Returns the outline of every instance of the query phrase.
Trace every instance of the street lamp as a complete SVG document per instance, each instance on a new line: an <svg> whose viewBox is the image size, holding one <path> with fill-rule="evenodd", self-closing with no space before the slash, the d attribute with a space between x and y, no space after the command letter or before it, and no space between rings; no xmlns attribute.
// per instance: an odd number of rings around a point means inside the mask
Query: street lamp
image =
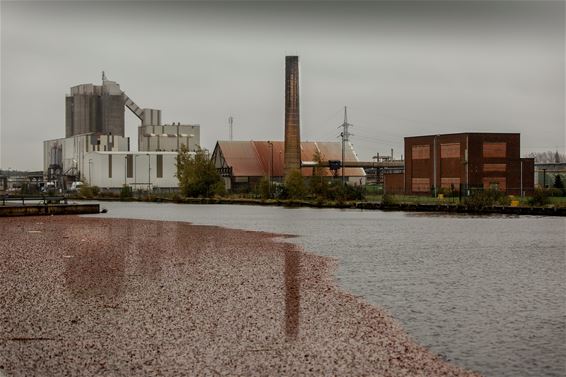
<svg viewBox="0 0 566 377"><path fill-rule="evenodd" d="M542 169L543 171L543 189L546 189L546 170L548 169L544 168Z"/></svg>
<svg viewBox="0 0 566 377"><path fill-rule="evenodd" d="M89 159L89 163L88 161L89 167L89 185L92 186L91 171L92 159Z"/></svg>
<svg viewBox="0 0 566 377"><path fill-rule="evenodd" d="M142 155L137 154L135 155L134 156L134 164L133 168L134 172L134 187L137 191L137 158L141 156Z"/></svg>
<svg viewBox="0 0 566 377"><path fill-rule="evenodd" d="M180 148L179 140L180 126L178 121L176 128L177 147L177 152L179 152Z"/></svg>
<svg viewBox="0 0 566 377"><path fill-rule="evenodd" d="M124 177L124 187L126 187L127 183L127 173L128 159L128 155L125 155L125 165L124 174L125 172Z"/></svg>
<svg viewBox="0 0 566 377"><path fill-rule="evenodd" d="M151 187L151 157L149 153L145 154L148 156L148 191L150 191Z"/></svg>
<svg viewBox="0 0 566 377"><path fill-rule="evenodd" d="M270 146L271 158L268 171L268 189L269 197L271 197L271 182L273 174L273 145L272 141L267 141L267 142L269 145Z"/></svg>

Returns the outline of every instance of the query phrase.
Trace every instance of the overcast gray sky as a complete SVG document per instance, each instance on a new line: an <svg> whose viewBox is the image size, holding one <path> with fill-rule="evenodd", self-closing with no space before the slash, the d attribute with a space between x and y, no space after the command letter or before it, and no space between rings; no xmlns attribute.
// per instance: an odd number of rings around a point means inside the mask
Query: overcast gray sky
<svg viewBox="0 0 566 377"><path fill-rule="evenodd" d="M473 131L522 133L522 153L565 149L565 42L564 31L565 7L563 1L439 2L232 2L224 3L104 1L18 2L1 1L1 93L0 164L2 168L41 170L43 140L64 137L64 97L70 87L82 83L100 84L102 70L142 107L161 108L163 121L201 124L201 145L212 149L217 139L228 139L227 117L234 115L234 137L238 140L283 139L284 103L284 55L299 54L301 67L301 132L303 140L336 140L345 104L349 109L349 121L354 124L352 142L361 159L369 159L377 152L387 154L393 147L397 158L402 152L403 136ZM126 132L136 146L138 120L126 109Z"/></svg>

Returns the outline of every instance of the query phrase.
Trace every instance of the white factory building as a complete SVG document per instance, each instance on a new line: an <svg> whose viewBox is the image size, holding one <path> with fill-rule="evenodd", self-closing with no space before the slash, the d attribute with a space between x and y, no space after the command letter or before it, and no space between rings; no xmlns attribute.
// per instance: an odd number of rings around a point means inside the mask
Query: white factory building
<svg viewBox="0 0 566 377"><path fill-rule="evenodd" d="M92 186L97 186L102 189L117 190L126 185L135 190L174 190L178 188L178 180L176 176L176 162L177 152L183 144L192 152L200 145L200 125L174 123L161 125L161 110L140 108L122 91L123 105L121 109L116 109L116 90L120 85L106 79L103 73L103 86L96 86L85 84L71 88L71 95L67 97L67 117L66 132L68 137L44 141L44 175L46 180L55 183L57 187L64 190L69 188L74 181L81 181ZM130 151L130 138L122 135L112 134L111 130L124 130L123 117L119 112L124 111L126 106L142 121L138 129L138 151ZM112 94L112 108L107 111L104 106L110 102L104 97L106 92ZM83 86L93 87L93 90L78 90ZM73 134L76 129L87 133ZM111 115L97 116L102 113Z"/></svg>
<svg viewBox="0 0 566 377"><path fill-rule="evenodd" d="M135 190L139 189L143 190L154 189L172 189L178 187L178 181L176 175L176 162L177 152L139 152L113 151L111 152L90 152L85 154L85 164L84 169L85 181L92 185L104 188L119 188L126 185Z"/></svg>

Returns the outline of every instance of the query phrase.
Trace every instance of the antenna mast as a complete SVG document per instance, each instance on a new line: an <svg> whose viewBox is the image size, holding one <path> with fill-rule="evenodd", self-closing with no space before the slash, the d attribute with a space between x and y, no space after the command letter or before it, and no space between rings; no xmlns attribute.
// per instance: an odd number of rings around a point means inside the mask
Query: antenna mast
<svg viewBox="0 0 566 377"><path fill-rule="evenodd" d="M233 118L231 115L228 117L229 129L229 140L232 141L233 141Z"/></svg>

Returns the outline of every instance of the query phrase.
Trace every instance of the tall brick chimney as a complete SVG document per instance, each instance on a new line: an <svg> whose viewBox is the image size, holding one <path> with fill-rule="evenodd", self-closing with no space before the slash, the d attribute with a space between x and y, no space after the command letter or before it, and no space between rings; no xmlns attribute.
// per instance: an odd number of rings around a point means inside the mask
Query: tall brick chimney
<svg viewBox="0 0 566 377"><path fill-rule="evenodd" d="M286 56L285 69L285 135L284 158L284 165L285 177L294 170L300 171L301 164L300 123L299 94L299 71L298 56Z"/></svg>

